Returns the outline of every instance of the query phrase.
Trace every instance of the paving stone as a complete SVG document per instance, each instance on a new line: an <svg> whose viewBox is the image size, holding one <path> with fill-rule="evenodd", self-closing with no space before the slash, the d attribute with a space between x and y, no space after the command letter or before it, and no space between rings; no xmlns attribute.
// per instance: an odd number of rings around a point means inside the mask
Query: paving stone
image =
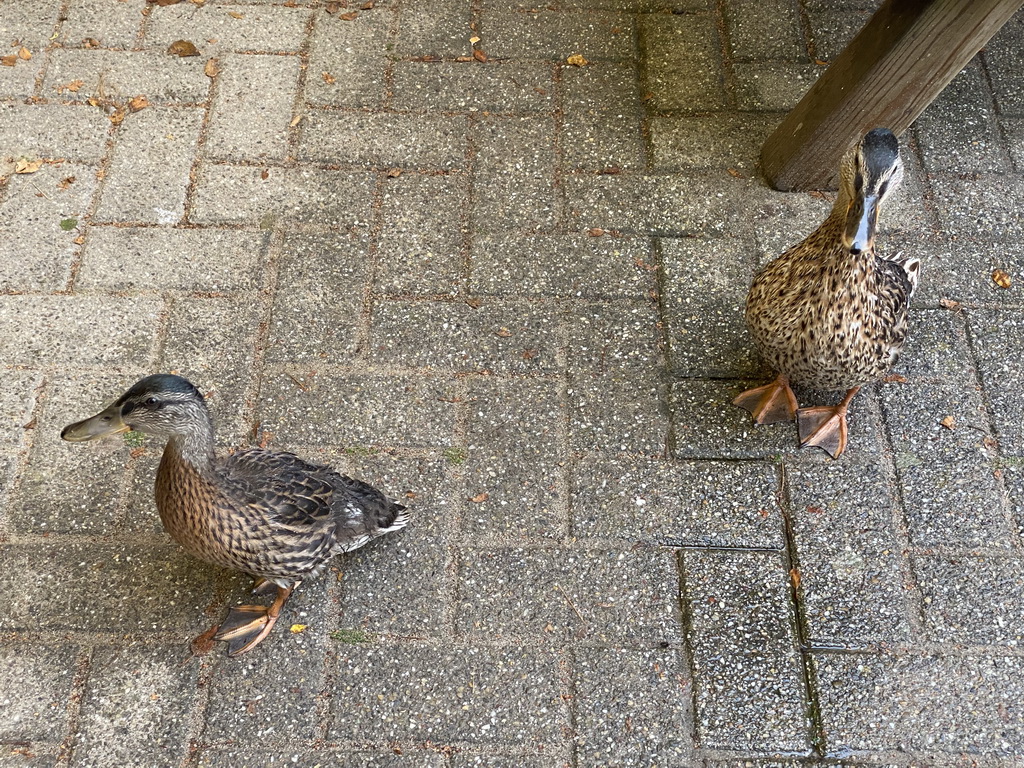
<svg viewBox="0 0 1024 768"><path fill-rule="evenodd" d="M298 81L300 62L298 58L287 56L263 56L231 54L221 58L217 97L212 110L209 128L204 148L206 155L214 159L281 160L288 154L289 125L292 118L294 96Z"/></svg>
<svg viewBox="0 0 1024 768"><path fill-rule="evenodd" d="M475 308L463 302L394 301L383 301L374 307L370 352L374 359L389 365L470 372L488 371L500 374L519 374L553 372L556 368L557 322L551 309L545 305L489 302Z"/></svg>
<svg viewBox="0 0 1024 768"><path fill-rule="evenodd" d="M49 43L58 20L60 6L50 0L25 0L16 4L5 4L0 11L0 39L15 38L24 46L34 50L46 47Z"/></svg>
<svg viewBox="0 0 1024 768"><path fill-rule="evenodd" d="M765 187L753 187L745 200L757 245L758 257L757 267L764 265L801 241L818 227L830 213L834 200L829 196L795 193L781 193ZM888 230L880 230L875 247L880 249L888 243Z"/></svg>
<svg viewBox="0 0 1024 768"><path fill-rule="evenodd" d="M177 766L185 754L190 722L190 714L197 687L197 664L182 665L182 647L146 647L137 645L124 648L103 647L96 650L91 664L88 683L81 709L77 743L71 762L72 766L104 766L142 761L151 766Z"/></svg>
<svg viewBox="0 0 1024 768"><path fill-rule="evenodd" d="M38 55L27 61L18 59L13 67L0 67L0 99L22 100L29 94L34 92L37 79L49 57Z"/></svg>
<svg viewBox="0 0 1024 768"><path fill-rule="evenodd" d="M1024 236L1024 215L1016 203L1024 188L1024 181L1014 175L981 174L968 180L945 174L937 174L932 182L938 215L944 231L950 236L971 236L983 231L990 238L1005 238L1009 240L1018 240Z"/></svg>
<svg viewBox="0 0 1024 768"><path fill-rule="evenodd" d="M619 59L632 57L633 53L633 40L631 18L624 14L595 11L585 13L542 11L523 13L506 7L485 10L481 14L480 35L483 39L481 44L489 57L521 59L548 59L562 61L573 54L581 54L588 60Z"/></svg>
<svg viewBox="0 0 1024 768"><path fill-rule="evenodd" d="M54 768L57 763L57 756L53 754L48 755L40 754L41 750L39 744L33 744L31 748L12 745L5 747L0 747L0 767L5 768Z"/></svg>
<svg viewBox="0 0 1024 768"><path fill-rule="evenodd" d="M0 358L11 364L34 366L46 365L97 366L144 364L148 359L159 325L160 299L136 296L129 301L111 297L89 296L50 296L10 295L0 297Z"/></svg>
<svg viewBox="0 0 1024 768"><path fill-rule="evenodd" d="M7 742L58 741L63 737L68 721L68 705L76 663L77 650L68 644L52 647L6 642L0 649L0 691L0 738Z"/></svg>
<svg viewBox="0 0 1024 768"><path fill-rule="evenodd" d="M374 114L318 111L307 116L299 152L300 160L322 163L382 167L399 166L411 168L453 169L465 165L467 123L463 120L453 116L428 115Z"/></svg>
<svg viewBox="0 0 1024 768"><path fill-rule="evenodd" d="M755 376L768 373L757 353L746 326L744 311L752 270L752 256L757 249L750 240L728 239L685 238L660 240L664 273L663 311L666 319L670 366L674 374L680 376Z"/></svg>
<svg viewBox="0 0 1024 768"><path fill-rule="evenodd" d="M719 38L714 19L704 15L671 15L651 14L643 17L640 26L641 46L646 59L647 89L653 95L648 103L650 108L657 111L672 111L703 112L719 109L725 105L726 95L723 88Z"/></svg>
<svg viewBox="0 0 1024 768"><path fill-rule="evenodd" d="M781 511L778 506L776 468L767 464L748 462L681 462L645 459L624 459L586 455L576 463L571 489L573 534L577 536L627 540L667 546L783 548L784 541Z"/></svg>
<svg viewBox="0 0 1024 768"><path fill-rule="evenodd" d="M319 19L313 34L305 90L307 99L311 104L353 107L380 107L385 99L385 75L390 65L386 47L392 44L389 30L393 14L378 12L360 14L352 21L343 21L327 16Z"/></svg>
<svg viewBox="0 0 1024 768"><path fill-rule="evenodd" d="M1020 310L979 310L970 310L968 316L973 346L990 412L1003 455L1019 457L1024 455L1024 407L1022 403L1022 388L1024 384L1024 370L1018 358L1008 353L1015 348L1020 338L1024 319Z"/></svg>
<svg viewBox="0 0 1024 768"><path fill-rule="evenodd" d="M923 268L921 285L915 295L915 302L935 306L942 297L964 302L987 304L1024 304L1024 243L1013 241L990 241L984 238L960 239L953 241L942 235L938 238L921 241L917 246L922 254L927 254L927 262ZM1011 287L1003 288L995 283L992 276L995 269L1002 269L1011 276Z"/></svg>
<svg viewBox="0 0 1024 768"><path fill-rule="evenodd" d="M455 488L449 459L398 457L386 454L362 451L350 453L347 464L335 463L340 469L373 485L408 507L412 520L402 532L388 535L336 561L343 590L338 620L342 633L331 634L331 640L342 649L377 633L411 637L445 637L450 631L450 596L452 585L448 522L455 513Z"/></svg>
<svg viewBox="0 0 1024 768"><path fill-rule="evenodd" d="M351 446L445 446L449 444L454 423L454 393L448 381L420 374L414 376L377 374L364 375L319 373L305 377L305 391L287 376L279 375L265 379L257 415L263 429L270 432L282 443L296 445L340 444Z"/></svg>
<svg viewBox="0 0 1024 768"><path fill-rule="evenodd" d="M38 401L39 391L43 383L43 377L38 372L19 370L4 370L4 388L0 392L0 453L8 451L13 452L19 447L25 436L25 425L29 424Z"/></svg>
<svg viewBox="0 0 1024 768"><path fill-rule="evenodd" d="M730 168L752 176L756 173L762 146L776 127L778 120L758 113L731 114L727 113L717 113L709 116L691 116L652 117L650 122L653 169L665 171L722 171Z"/></svg>
<svg viewBox="0 0 1024 768"><path fill-rule="evenodd" d="M368 171L326 170L299 167L283 169L216 165L208 165L203 168L196 190L191 219L199 224L244 223L268 229L280 223L291 229L315 229L365 227L369 226L375 179Z"/></svg>
<svg viewBox="0 0 1024 768"><path fill-rule="evenodd" d="M394 94L392 106L397 109L406 109L453 112L512 112L516 113L545 112L552 110L554 85L550 66L539 62L491 61L484 63L474 60L470 62L425 61L399 61L394 66Z"/></svg>
<svg viewBox="0 0 1024 768"><path fill-rule="evenodd" d="M636 63L629 61L594 61L583 67L566 66L561 69L560 74L562 97L562 108L568 120L573 121L584 120L597 114L614 115L634 115L642 112L642 104L639 90L640 86Z"/></svg>
<svg viewBox="0 0 1024 768"><path fill-rule="evenodd" d="M81 631L123 633L173 632L181 635L184 653L187 633L204 630L203 610L210 601L218 570L184 554L174 545L149 546L123 543L111 544L78 543L73 540L33 545L6 545L0 561L0 585L11 598L0 620L3 631Z"/></svg>
<svg viewBox="0 0 1024 768"><path fill-rule="evenodd" d="M135 46L136 39L144 20L143 10L146 6L144 0L120 0L116 5L100 0L71 0L67 8L65 20L61 28L62 39L73 44L81 44L87 40L99 41L100 46L107 48L131 48Z"/></svg>
<svg viewBox="0 0 1024 768"><path fill-rule="evenodd" d="M71 268L80 248L75 242L84 227L83 219L88 215L97 184L93 167L67 164L45 164L34 174L16 174L6 182L6 194L0 204L0 290L7 292L36 291L55 291L65 289L71 277Z"/></svg>
<svg viewBox="0 0 1024 768"><path fill-rule="evenodd" d="M644 297L653 289L653 271L645 268L653 263L649 241L642 238L610 237L596 237L585 235L543 235L494 234L474 238L472 259L471 292L475 294L504 296L509 295L546 297L607 299Z"/></svg>
<svg viewBox="0 0 1024 768"><path fill-rule="evenodd" d="M520 541L525 537L557 536L564 533L566 527L563 513L565 476L563 450L565 414L560 395L561 383L557 381L499 380L487 378L471 382L468 397L470 403L464 454L456 450L450 454L465 469L465 497L472 502L467 506L464 525L468 538L495 537Z"/></svg>
<svg viewBox="0 0 1024 768"><path fill-rule="evenodd" d="M568 386L570 445L572 450L581 451L593 450L664 456L668 445L669 422L665 386L654 377L633 372L629 375L573 376Z"/></svg>
<svg viewBox="0 0 1024 768"><path fill-rule="evenodd" d="M471 755L464 753L457 753L453 758L453 768L568 768L570 762L552 755L543 756L509 755L502 756L484 755Z"/></svg>
<svg viewBox="0 0 1024 768"><path fill-rule="evenodd" d="M577 703L578 755L589 766L647 766L663 764L693 764L690 682L686 668L676 651L582 648L577 653Z"/></svg>
<svg viewBox="0 0 1024 768"><path fill-rule="evenodd" d="M1007 492L1009 512L1017 529L1018 535L1024 536L1024 461L1017 457L1005 457L1000 462L1000 470Z"/></svg>
<svg viewBox="0 0 1024 768"><path fill-rule="evenodd" d="M110 163L107 170L100 204L95 217L96 221L172 224L179 222L184 215L186 192L203 117L202 110L151 107L126 118L118 134Z"/></svg>
<svg viewBox="0 0 1024 768"><path fill-rule="evenodd" d="M55 95L64 100L84 102L91 98L108 99L123 104L138 95L145 95L151 104L174 103L200 103L207 99L211 80L203 73L204 61L202 57L170 57L163 51L112 51L100 49L58 49L51 52L42 94L52 99ZM83 81L76 91L68 90L67 86L78 80Z"/></svg>
<svg viewBox="0 0 1024 768"><path fill-rule="evenodd" d="M1024 33L1024 20L1017 14L1009 19L999 32L994 35L985 47L983 55L999 113L1006 115L1024 115L1024 76L1021 71L1024 67L1024 55L1020 48L1021 37Z"/></svg>
<svg viewBox="0 0 1024 768"><path fill-rule="evenodd" d="M811 39L814 45L814 52L817 59L830 62L837 58L872 16L867 10L827 10L825 11L808 13Z"/></svg>
<svg viewBox="0 0 1024 768"><path fill-rule="evenodd" d="M145 38L150 46L166 47L178 39L193 40L205 55L229 51L251 51L269 53L284 53L297 52L302 47L312 12L305 8L252 5L240 12L213 4L201 6L190 4L152 8Z"/></svg>
<svg viewBox="0 0 1024 768"><path fill-rule="evenodd" d="M801 25L797 7L785 0L728 0L725 11L728 27L730 48L735 59L740 61L754 59L778 59L797 60L806 57L806 49L801 31ZM764 24L766 18L772 18L770 29Z"/></svg>
<svg viewBox="0 0 1024 768"><path fill-rule="evenodd" d="M563 727L568 726L568 711L560 696L558 656L534 649L475 647L434 648L417 644L375 645L346 647L339 655L335 696L332 700L333 725L328 738L387 742L395 739L525 747L561 743Z"/></svg>
<svg viewBox="0 0 1024 768"><path fill-rule="evenodd" d="M645 371L663 366L661 324L655 306L650 302L630 302L579 304L566 312L567 339L566 352L568 369L574 372L600 374L611 372Z"/></svg>
<svg viewBox="0 0 1024 768"><path fill-rule="evenodd" d="M644 144L639 120L632 116L623 116L598 114L583 122L568 121L563 127L562 146L565 167L570 170L591 170L616 172L620 169L636 169L644 166Z"/></svg>
<svg viewBox="0 0 1024 768"><path fill-rule="evenodd" d="M403 174L399 177L387 179L384 187L383 208L383 226L377 246L377 288L389 294L456 294L464 282L464 262L458 255L464 251L467 229L464 220L468 196L468 181L463 175Z"/></svg>
<svg viewBox="0 0 1024 768"><path fill-rule="evenodd" d="M300 361L305 362L351 360L357 351L358 329L363 308L363 284L367 278L369 244L365 235L358 233L290 233L285 236L279 257L278 283L270 326L270 335L265 358L272 362Z"/></svg>
<svg viewBox="0 0 1024 768"><path fill-rule="evenodd" d="M790 110L799 102L824 70L821 66L799 62L753 62L734 64L734 70L736 81L736 95L737 107L743 111L764 111L781 112Z"/></svg>
<svg viewBox="0 0 1024 768"><path fill-rule="evenodd" d="M0 144L5 155L53 159L62 158L75 163L98 163L105 154L110 121L96 108L51 104L0 104ZM61 172L65 166L59 166L56 171Z"/></svg>
<svg viewBox="0 0 1024 768"><path fill-rule="evenodd" d="M788 569L781 554L757 552L692 552L683 553L685 591L690 619L689 640L693 654L696 720L699 737L703 746L781 752L807 752L810 732L801 662L790 603Z"/></svg>
<svg viewBox="0 0 1024 768"><path fill-rule="evenodd" d="M1011 756L1019 754L1024 742L1024 718L1019 707L1022 658L1001 656L871 655L814 654L813 658L819 683L818 692L828 754L837 754L854 750L919 751L933 756L928 760L943 763L962 753Z"/></svg>
<svg viewBox="0 0 1024 768"><path fill-rule="evenodd" d="M402 6L398 12L396 54L403 57L422 56L450 57L472 56L473 46L468 39L475 34L471 24L473 20L472 8L460 0L430 0L411 6ZM481 45L486 49L486 41Z"/></svg>
<svg viewBox="0 0 1024 768"><path fill-rule="evenodd" d="M198 765L202 768L217 768L228 765L238 768L263 768L267 766L287 766L291 768L317 768L328 764L334 768L445 768L444 758L439 753L427 752L412 753L405 751L399 756L391 750L385 753L353 752L349 753L329 752L312 752L298 749L290 751L285 749L249 754L244 754L234 749L220 747L201 752Z"/></svg>
<svg viewBox="0 0 1024 768"><path fill-rule="evenodd" d="M846 457L844 462L790 461L786 466L791 508L791 521L800 572L800 591L809 642L816 646L858 648L874 644L906 642L911 639L905 600L907 567L894 519L894 500L890 482L881 466L875 461L851 461Z"/></svg>
<svg viewBox="0 0 1024 768"><path fill-rule="evenodd" d="M984 557L940 557L920 556L913 559L914 572L922 597L922 609L926 631L932 641L1017 647L1024 641L1024 566L1018 558Z"/></svg>
<svg viewBox="0 0 1024 768"><path fill-rule="evenodd" d="M971 172L1008 170L1000 135L992 113L992 101L981 65L970 64L958 74L915 121L916 134L926 167L930 171Z"/></svg>
<svg viewBox="0 0 1024 768"><path fill-rule="evenodd" d="M999 121L1000 126L1004 137L1007 148L1013 163L1018 171L1024 169L1024 120L1012 118L1004 118Z"/></svg>
<svg viewBox="0 0 1024 768"><path fill-rule="evenodd" d="M562 643L574 639L584 639L605 643L645 644L676 641L681 633L677 611L678 574L672 553L654 549L616 550L534 549L479 549L461 552L459 592L461 599L456 618L458 627L468 638L510 641L517 639L536 642Z"/></svg>

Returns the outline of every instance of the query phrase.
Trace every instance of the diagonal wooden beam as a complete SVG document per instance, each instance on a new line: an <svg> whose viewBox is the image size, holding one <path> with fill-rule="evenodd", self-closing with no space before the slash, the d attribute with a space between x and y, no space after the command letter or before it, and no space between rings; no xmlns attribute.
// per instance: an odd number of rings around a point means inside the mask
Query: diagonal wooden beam
<svg viewBox="0 0 1024 768"><path fill-rule="evenodd" d="M844 151L867 131L882 125L901 135L941 91L1017 10L1024 6L1024 0L886 0L856 37L840 54L763 145L761 159L764 172L773 188L789 191L834 187L839 159Z"/></svg>

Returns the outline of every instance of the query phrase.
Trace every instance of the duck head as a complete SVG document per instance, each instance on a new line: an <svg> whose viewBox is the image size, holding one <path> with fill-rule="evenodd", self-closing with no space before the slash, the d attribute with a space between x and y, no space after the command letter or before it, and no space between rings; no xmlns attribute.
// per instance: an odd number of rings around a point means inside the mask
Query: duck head
<svg viewBox="0 0 1024 768"><path fill-rule="evenodd" d="M898 187L903 177L903 166L899 153L899 144L895 135L886 128L876 128L868 133L843 158L840 168L840 200L846 200L847 207L842 237L844 247L855 255L873 250L879 208L891 192Z"/></svg>
<svg viewBox="0 0 1024 768"><path fill-rule="evenodd" d="M194 385L185 378L168 374L157 374L141 379L109 406L94 416L67 426L61 432L62 439L72 442L88 441L131 430L167 438L191 432L197 427L208 428L210 420L203 396Z"/></svg>

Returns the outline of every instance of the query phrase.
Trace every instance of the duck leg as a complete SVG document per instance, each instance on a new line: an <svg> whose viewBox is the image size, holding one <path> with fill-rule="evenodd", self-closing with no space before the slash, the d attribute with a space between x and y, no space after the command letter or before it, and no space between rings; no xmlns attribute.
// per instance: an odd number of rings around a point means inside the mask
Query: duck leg
<svg viewBox="0 0 1024 768"><path fill-rule="evenodd" d="M822 448L834 459L839 457L847 446L847 432L846 415L849 404L861 387L857 386L849 390L839 405L807 408L797 410L797 423L801 447L812 446Z"/></svg>
<svg viewBox="0 0 1024 768"><path fill-rule="evenodd" d="M278 586L276 598L269 607L257 605L242 605L231 608L227 616L214 637L215 640L228 641L228 655L234 657L251 650L269 634L296 585L292 585L286 588Z"/></svg>
<svg viewBox="0 0 1024 768"><path fill-rule="evenodd" d="M798 404L795 396L790 387L786 375L780 374L774 381L767 385L751 389L742 393L733 400L733 404L745 409L751 413L756 424L768 424L792 421L796 415Z"/></svg>

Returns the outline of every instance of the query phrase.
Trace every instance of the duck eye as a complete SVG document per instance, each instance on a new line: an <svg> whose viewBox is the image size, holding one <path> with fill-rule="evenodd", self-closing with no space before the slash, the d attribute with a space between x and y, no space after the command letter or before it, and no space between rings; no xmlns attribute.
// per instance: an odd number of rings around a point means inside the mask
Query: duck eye
<svg viewBox="0 0 1024 768"><path fill-rule="evenodd" d="M154 397L148 397L144 404L147 406L155 406L158 404L158 400Z"/></svg>

